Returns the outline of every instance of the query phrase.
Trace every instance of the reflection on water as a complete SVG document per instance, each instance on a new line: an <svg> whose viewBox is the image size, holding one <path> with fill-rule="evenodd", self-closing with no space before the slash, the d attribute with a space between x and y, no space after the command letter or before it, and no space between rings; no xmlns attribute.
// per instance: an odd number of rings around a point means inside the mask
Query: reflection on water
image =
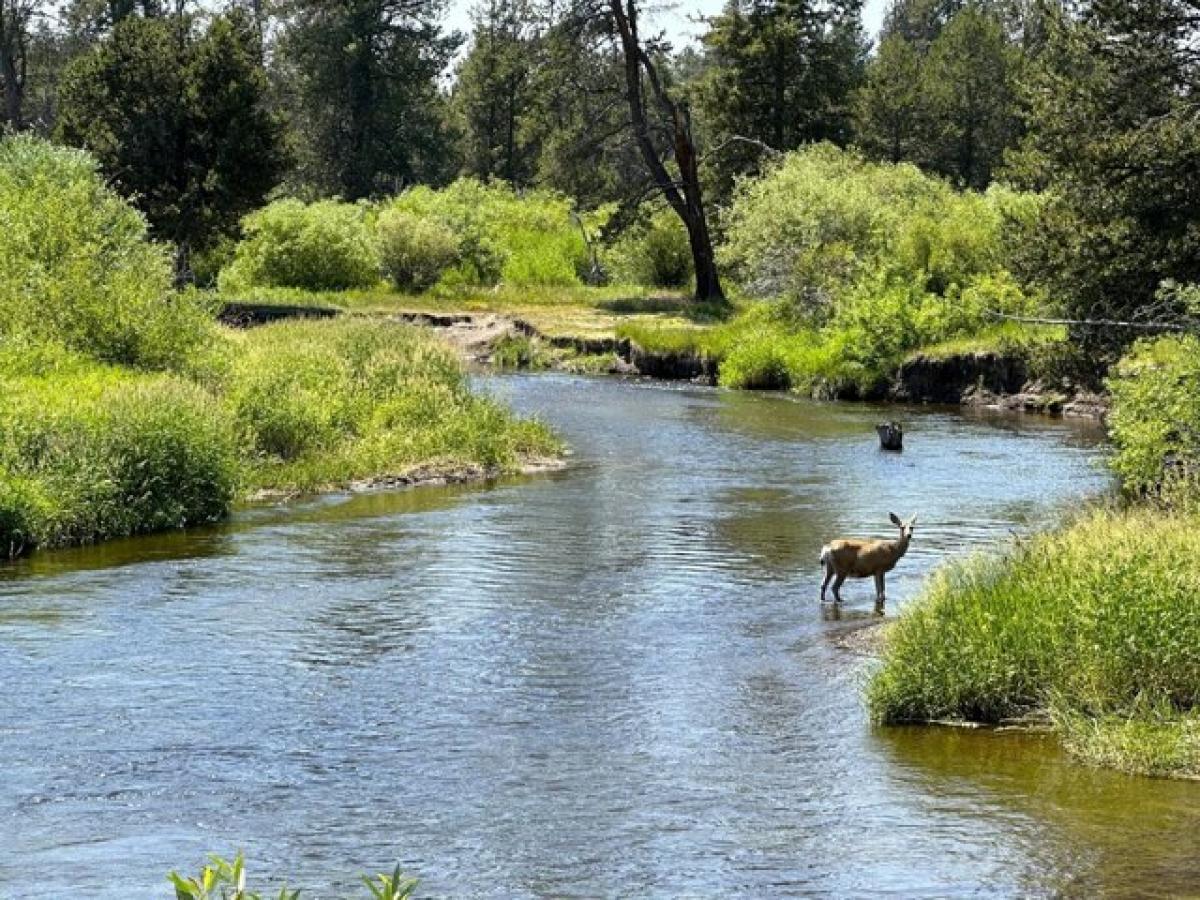
<svg viewBox="0 0 1200 900"><path fill-rule="evenodd" d="M355 873L405 863L431 896L556 897L606 896L1145 893L1187 885L1198 787L1125 779L1068 765L1044 740L870 729L858 694L868 663L842 640L874 619L872 585L851 581L837 617L818 604L820 544L839 534L891 536L888 511L922 516L911 550L889 579L889 614L910 599L936 563L1046 521L1105 486L1094 427L930 409L905 410L906 453L880 454L873 425L897 410L557 376L492 379L485 386L556 425L578 451L567 472L485 485L318 498L246 510L224 527L41 556L0 570L0 670L9 704L0 727L0 814L7 853L0 857L0 898L166 896L162 872L243 847L257 872L288 876L315 896L355 893Z"/></svg>

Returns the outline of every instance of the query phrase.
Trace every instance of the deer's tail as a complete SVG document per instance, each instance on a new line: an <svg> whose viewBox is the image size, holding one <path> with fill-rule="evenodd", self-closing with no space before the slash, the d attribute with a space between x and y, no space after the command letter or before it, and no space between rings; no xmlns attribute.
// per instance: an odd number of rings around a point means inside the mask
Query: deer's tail
<svg viewBox="0 0 1200 900"><path fill-rule="evenodd" d="M830 560L831 549L829 545L822 546L820 553L819 562L822 566L826 566Z"/></svg>

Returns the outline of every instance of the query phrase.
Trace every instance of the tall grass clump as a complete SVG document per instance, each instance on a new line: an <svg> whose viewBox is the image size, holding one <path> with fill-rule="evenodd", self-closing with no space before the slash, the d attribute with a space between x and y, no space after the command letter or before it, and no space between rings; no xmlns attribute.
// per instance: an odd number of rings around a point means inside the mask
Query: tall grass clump
<svg viewBox="0 0 1200 900"><path fill-rule="evenodd" d="M30 136L0 137L0 341L26 340L58 342L102 361L155 369L178 368L213 338L212 312L196 294L172 294L172 268L168 248L149 242L145 219L103 182L94 160L83 152L59 147Z"/></svg>
<svg viewBox="0 0 1200 900"><path fill-rule="evenodd" d="M461 179L441 190L422 186L409 189L384 207L383 215L394 209L417 219L435 222L459 240L459 257L456 265L443 278L447 285L489 285L501 282L515 286L572 286L580 284L580 273L586 271L588 260L585 240L573 218L573 201L551 191L528 191L520 194L501 182L483 183L473 179Z"/></svg>
<svg viewBox="0 0 1200 900"><path fill-rule="evenodd" d="M253 462L250 480L257 487L307 489L382 476L399 476L419 468L507 472L534 458L556 455L562 447L542 424L517 419L496 401L474 394L454 352L418 329L401 326L349 320L335 323L294 322L260 328L242 335L223 393Z"/></svg>
<svg viewBox="0 0 1200 900"><path fill-rule="evenodd" d="M274 202L244 218L242 224L244 236L235 249L233 260L219 275L219 285L222 292L233 293L255 287L297 288L314 291L373 287L380 279L380 261L369 217L371 212L367 205L328 200L306 204L294 198Z"/></svg>
<svg viewBox="0 0 1200 900"><path fill-rule="evenodd" d="M899 618L888 638L882 666L868 685L868 700L873 717L885 724L961 718L992 723L1030 713L1049 713L1067 739L1067 746L1087 758L1138 771L1200 773L1200 743L1191 740L1200 699L1200 573L1186 562L1200 555L1200 524L1192 516L1139 509L1094 512L1061 531L1033 538L1000 557L980 557L947 566L937 574L920 599ZM1196 751L1181 755L1179 739ZM1125 745L1130 752L1123 758L1113 749Z"/></svg>
<svg viewBox="0 0 1200 900"><path fill-rule="evenodd" d="M1138 342L1114 368L1107 383L1114 403L1107 421L1115 449L1111 464L1129 495L1153 496L1171 503L1193 503L1200 494L1200 340L1192 334L1149 339Z"/></svg>
<svg viewBox="0 0 1200 900"><path fill-rule="evenodd" d="M53 376L31 371L50 362L48 352L23 375L14 364L0 379L6 402L0 408L0 555L14 556L37 547L57 547L217 521L228 512L239 482L240 465L232 418L216 398L193 383L175 376L139 374L90 362L64 351L53 365Z"/></svg>

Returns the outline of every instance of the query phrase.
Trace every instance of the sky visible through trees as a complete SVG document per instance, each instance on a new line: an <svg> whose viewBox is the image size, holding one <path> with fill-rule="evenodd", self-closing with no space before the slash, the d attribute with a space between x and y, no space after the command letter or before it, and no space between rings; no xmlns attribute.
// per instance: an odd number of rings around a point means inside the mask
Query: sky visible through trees
<svg viewBox="0 0 1200 900"><path fill-rule="evenodd" d="M665 31L670 40L682 43L683 39L696 42L704 28L692 19L702 16L712 16L720 13L725 0L694 0L690 2L665 4L647 11L651 24ZM470 33L471 29L470 11L477 0L455 0L449 7L446 21L449 29ZM878 33L882 24L887 0L867 0L862 11L865 31L872 37Z"/></svg>

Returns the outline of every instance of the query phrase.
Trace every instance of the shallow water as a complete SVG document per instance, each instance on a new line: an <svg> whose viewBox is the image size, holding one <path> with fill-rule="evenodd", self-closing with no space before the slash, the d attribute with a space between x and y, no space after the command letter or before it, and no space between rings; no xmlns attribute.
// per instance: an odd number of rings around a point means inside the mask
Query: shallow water
<svg viewBox="0 0 1200 900"><path fill-rule="evenodd" d="M421 878L423 895L445 897L904 895L1151 895L1195 891L1200 879L1200 785L1128 778L1071 765L1047 739L920 729L872 729L865 720L859 690L869 663L839 647L839 637L873 616L870 582L848 583L840 621L817 604L819 545L836 534L888 534L887 511L921 514L912 549L889 579L889 616L902 607L937 562L1053 519L1106 486L1095 428L1033 419L806 403L780 397L549 376L488 379L486 387L557 426L577 450L566 472L487 485L337 497L245 511L223 528L40 556L0 569L0 678L8 700L0 731L0 898L168 897L167 869L194 869L208 851L246 850L253 879L287 876L310 897L363 895L356 873L403 865ZM904 455L879 453L872 424L899 414L908 430Z"/></svg>

